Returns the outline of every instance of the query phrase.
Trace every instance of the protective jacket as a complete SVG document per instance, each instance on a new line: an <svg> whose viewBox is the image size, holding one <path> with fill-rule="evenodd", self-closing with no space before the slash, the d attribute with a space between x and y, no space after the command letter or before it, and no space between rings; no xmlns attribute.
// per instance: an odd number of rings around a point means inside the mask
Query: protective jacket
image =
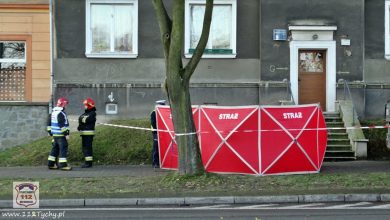
<svg viewBox="0 0 390 220"><path fill-rule="evenodd" d="M84 113L79 117L79 123L78 130L80 131L81 135L94 135L95 133L96 114L96 108L94 107L90 109L86 109Z"/></svg>
<svg viewBox="0 0 390 220"><path fill-rule="evenodd" d="M60 107L54 107L51 116L50 131L54 138L55 137L63 137L69 135L69 124L66 113L64 112L64 108Z"/></svg>

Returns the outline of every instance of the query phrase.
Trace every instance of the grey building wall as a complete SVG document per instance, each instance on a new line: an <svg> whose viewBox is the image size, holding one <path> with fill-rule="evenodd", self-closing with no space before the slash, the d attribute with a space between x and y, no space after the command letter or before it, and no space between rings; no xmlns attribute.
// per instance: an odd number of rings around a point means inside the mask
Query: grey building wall
<svg viewBox="0 0 390 220"><path fill-rule="evenodd" d="M385 118L385 105L388 100L390 103L390 86L387 86L387 88L380 88L382 87L367 89L365 92L365 101L366 99L365 108L365 118Z"/></svg>
<svg viewBox="0 0 390 220"><path fill-rule="evenodd" d="M385 10L384 11L385 1L381 0L365 0L365 60L364 77L365 87L364 91L365 97L365 113L364 117L369 118L384 118L385 103L390 100L390 60L386 60L384 52L385 48L384 32Z"/></svg>
<svg viewBox="0 0 390 220"><path fill-rule="evenodd" d="M289 69L272 72L270 70L271 65L278 67L289 67L289 41L273 41L272 38L273 29L288 29L288 25L297 20L324 20L337 26L334 38L337 44L336 49L337 58L336 63L337 78L341 78L352 81L363 79L363 46L364 40L362 32L364 25L364 0L350 0L346 1L334 0L329 0L325 1L321 0L296 0L292 1L288 0L261 0L261 25L262 29L261 40L261 80L278 80L289 79ZM340 46L340 40L343 36L351 40L351 47ZM351 56L346 55L347 50L352 52Z"/></svg>
<svg viewBox="0 0 390 220"><path fill-rule="evenodd" d="M0 132L0 150L3 150L7 148L27 143L40 138L47 136L46 128L49 111L48 110L48 103L6 103L0 102L0 119L1 123Z"/></svg>
<svg viewBox="0 0 390 220"><path fill-rule="evenodd" d="M384 11L385 1L371 0L366 0L365 9L365 72L364 76L365 82L370 83L383 83L390 84L390 61L385 59L384 50L385 46L384 35Z"/></svg>
<svg viewBox="0 0 390 220"><path fill-rule="evenodd" d="M81 106L81 101L86 97L92 97L98 104L98 108L104 110L108 95L112 92L117 99L118 103L119 117L143 117L149 113L154 104L154 100L167 97L161 89L165 76L165 67L159 29L153 6L151 1L139 1L139 55L137 59L90 59L85 57L85 0L57 0L55 5L56 49L57 56L54 62L54 75L55 97L67 96L70 100L70 105L67 110L69 114L79 114ZM235 104L239 103L249 105L258 104L258 86L260 79L259 44L259 1L255 0L237 1L237 59L202 59L192 78L191 98L194 104L217 103ZM249 95L244 99L232 100L231 98L243 94ZM171 1L166 1L168 9L171 5ZM184 64L189 60L183 57Z"/></svg>
<svg viewBox="0 0 390 220"><path fill-rule="evenodd" d="M72 116L78 116L84 112L82 102L84 97L90 97L96 101L97 114L98 122L102 122L114 118L147 118L154 107L155 100L164 99L168 99L161 88L156 85L151 84L145 85L128 85L114 84L110 85L106 84L96 84L93 88L80 86L80 87L73 86L58 88L58 97L64 96L69 98L70 102L66 109L67 113ZM258 90L258 85L250 83L246 84L226 84L220 85L203 83L193 85L190 90L192 105L200 105L207 104L228 106L255 105L259 103ZM110 103L107 97L112 93L115 99L114 103L118 105L118 115L107 115L105 112L107 102ZM73 125L75 122L71 122Z"/></svg>
<svg viewBox="0 0 390 220"><path fill-rule="evenodd" d="M85 58L85 0L56 0L55 7L56 47L56 52L59 59L64 58ZM259 57L259 27L258 23L259 17L259 0L246 0L244 1L237 1L237 51L239 59L251 59ZM147 1L139 0L139 38L139 58L163 58L163 52L160 37L160 32L152 3L152 1ZM164 1L169 11L171 1ZM107 62L113 59L98 59ZM121 59L125 62L129 59Z"/></svg>
<svg viewBox="0 0 390 220"><path fill-rule="evenodd" d="M288 83L282 80L289 79L289 42L272 41L272 30L276 28L288 29L288 24L295 20L320 19L327 21L339 27L335 34L337 58L336 62L337 80L344 79L361 85L354 89L353 95L360 117L381 117L381 109L387 99L387 86L390 80L388 76L390 65L384 58L384 7L384 0L309 0L244 0L238 0L237 33L237 59L202 59L191 81L191 95L193 104L216 103L220 105L252 105L257 104L278 105L280 100L289 100ZM161 87L165 77L165 67L158 25L151 1L139 1L139 55L137 59L86 59L85 54L85 0L57 0L55 7L56 44L54 66L54 79L55 97L67 96L71 102L67 110L68 114L79 115L82 110L81 101L86 97L91 97L96 101L99 114L103 114L108 95L113 94L119 108L119 114L114 117L144 117L148 115L156 99L167 98ZM340 46L341 37L351 39L351 46ZM273 72L269 69L271 65L288 68L280 69ZM342 96L342 90L337 89L337 97ZM170 9L172 1L164 1ZM375 87L379 83L384 84L384 87ZM184 64L189 60L183 57ZM350 50L351 56L347 55Z"/></svg>

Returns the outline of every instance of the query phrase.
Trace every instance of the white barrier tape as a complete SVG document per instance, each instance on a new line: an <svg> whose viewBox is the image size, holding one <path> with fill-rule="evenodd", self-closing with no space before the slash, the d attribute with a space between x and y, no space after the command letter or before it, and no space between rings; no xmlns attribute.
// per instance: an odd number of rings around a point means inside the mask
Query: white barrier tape
<svg viewBox="0 0 390 220"><path fill-rule="evenodd" d="M320 128L316 128L294 129L277 129L255 130L249 130L233 131L233 132L233 133L240 132L248 133L255 132L263 132L284 131L303 131L301 130L310 131L332 130L343 130L364 129L382 129L386 128L389 129L390 125L381 126L377 126L373 125L374 126L366 126L344 127L338 127ZM140 130L151 131L166 132L170 133L174 131L169 130L165 130L148 128L139 127L123 125L119 125L106 123L98 123L96 124L114 127L131 129ZM199 134L215 133L217 132L221 134L224 133L230 134L232 131L214 131L216 132L199 132L181 133L173 134L176 136L187 136ZM73 121L77 121L75 120L70 120Z"/></svg>

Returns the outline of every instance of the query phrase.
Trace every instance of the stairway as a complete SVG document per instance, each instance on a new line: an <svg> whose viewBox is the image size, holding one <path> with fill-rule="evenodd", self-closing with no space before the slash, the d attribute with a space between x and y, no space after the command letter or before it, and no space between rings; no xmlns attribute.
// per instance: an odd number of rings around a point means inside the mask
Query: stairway
<svg viewBox="0 0 390 220"><path fill-rule="evenodd" d="M356 160L355 153L352 148L346 129L328 129L328 136L327 147L325 155L325 161L335 161ZM339 112L324 112L325 121L328 128L345 128L344 122L343 122Z"/></svg>

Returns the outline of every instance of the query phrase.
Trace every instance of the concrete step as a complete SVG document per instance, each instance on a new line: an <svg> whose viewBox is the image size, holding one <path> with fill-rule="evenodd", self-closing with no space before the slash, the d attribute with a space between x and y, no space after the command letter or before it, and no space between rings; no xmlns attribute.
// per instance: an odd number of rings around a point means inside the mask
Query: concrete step
<svg viewBox="0 0 390 220"><path fill-rule="evenodd" d="M328 128L344 128L344 123L342 122L327 122L326 124Z"/></svg>
<svg viewBox="0 0 390 220"><path fill-rule="evenodd" d="M326 152L331 151L352 151L352 149L351 145L327 145L327 147Z"/></svg>
<svg viewBox="0 0 390 220"><path fill-rule="evenodd" d="M342 119L339 117L326 117L325 120L326 123L331 122L342 122Z"/></svg>
<svg viewBox="0 0 390 220"><path fill-rule="evenodd" d="M348 134L346 133L340 133L342 132L338 133L329 133L328 131L328 139L348 139Z"/></svg>
<svg viewBox="0 0 390 220"><path fill-rule="evenodd" d="M323 112L323 114L325 117L330 116L340 116L340 113L338 112Z"/></svg>
<svg viewBox="0 0 390 220"><path fill-rule="evenodd" d="M329 139L328 137L327 145L350 145L350 140L348 139Z"/></svg>
<svg viewBox="0 0 390 220"><path fill-rule="evenodd" d="M328 129L328 133L346 133L346 129L345 128L343 129Z"/></svg>
<svg viewBox="0 0 390 220"><path fill-rule="evenodd" d="M352 156L354 157L350 157L336 156L325 156L324 161L345 161L356 160L356 157Z"/></svg>
<svg viewBox="0 0 390 220"><path fill-rule="evenodd" d="M340 115L340 113L336 112L324 112L325 121L328 129L328 136L327 147L325 155L325 161L335 161L354 160L356 159L354 150L352 152L352 147L343 121ZM331 129L336 128L338 129Z"/></svg>
<svg viewBox="0 0 390 220"><path fill-rule="evenodd" d="M332 157L346 157L348 158L355 157L355 152L351 150L336 150L338 151L332 150L333 151L327 150L325 154L325 157L329 158Z"/></svg>

